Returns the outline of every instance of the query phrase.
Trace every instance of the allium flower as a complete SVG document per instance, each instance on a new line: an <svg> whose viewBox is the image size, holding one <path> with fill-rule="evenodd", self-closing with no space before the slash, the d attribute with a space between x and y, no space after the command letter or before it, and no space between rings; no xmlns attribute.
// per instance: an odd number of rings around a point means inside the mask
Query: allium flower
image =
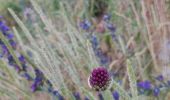
<svg viewBox="0 0 170 100"><path fill-rule="evenodd" d="M112 93L114 100L119 100L119 93L116 91L115 91Z"/></svg>
<svg viewBox="0 0 170 100"><path fill-rule="evenodd" d="M89 86L93 89L97 91L103 91L107 89L110 85L111 81L111 77L110 77L109 73L106 68L102 67L97 67L99 68L95 68L92 72L88 80L89 84Z"/></svg>

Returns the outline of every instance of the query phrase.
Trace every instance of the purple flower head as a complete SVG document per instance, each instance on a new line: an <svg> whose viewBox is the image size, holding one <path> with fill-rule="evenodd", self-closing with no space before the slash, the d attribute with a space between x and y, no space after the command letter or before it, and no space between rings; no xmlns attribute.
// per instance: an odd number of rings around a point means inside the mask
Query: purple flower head
<svg viewBox="0 0 170 100"><path fill-rule="evenodd" d="M153 92L154 96L158 96L160 92L160 89L157 87L156 86L153 90Z"/></svg>
<svg viewBox="0 0 170 100"><path fill-rule="evenodd" d="M119 100L119 93L116 91L115 91L112 93L114 100Z"/></svg>
<svg viewBox="0 0 170 100"><path fill-rule="evenodd" d="M163 81L163 79L164 79L162 75L160 75L156 77L156 80Z"/></svg>
<svg viewBox="0 0 170 100"><path fill-rule="evenodd" d="M91 22L88 21L88 20L84 20L80 23L80 27L84 30L89 30L91 26Z"/></svg>
<svg viewBox="0 0 170 100"><path fill-rule="evenodd" d="M93 89L97 91L103 91L107 89L110 85L111 81L111 77L110 77L109 73L106 68L102 67L100 67L93 69L93 70L90 76L88 82L89 80L89 86Z"/></svg>
<svg viewBox="0 0 170 100"><path fill-rule="evenodd" d="M147 80L143 82L139 82L137 85L138 87L143 89L147 90L151 89L151 82Z"/></svg>

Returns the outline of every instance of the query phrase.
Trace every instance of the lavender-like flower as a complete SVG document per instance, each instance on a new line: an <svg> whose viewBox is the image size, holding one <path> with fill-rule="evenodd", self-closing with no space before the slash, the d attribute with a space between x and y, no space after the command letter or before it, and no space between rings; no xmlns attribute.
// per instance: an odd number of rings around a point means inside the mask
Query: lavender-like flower
<svg viewBox="0 0 170 100"><path fill-rule="evenodd" d="M44 76L42 72L40 70L36 69L35 68L36 79L35 77L34 82L31 87L32 91L34 92L42 85L43 85Z"/></svg>
<svg viewBox="0 0 170 100"><path fill-rule="evenodd" d="M106 14L103 16L103 20L107 22L111 19L111 15L110 14Z"/></svg>
<svg viewBox="0 0 170 100"><path fill-rule="evenodd" d="M98 96L99 100L104 100L104 98L102 94L100 93L98 93Z"/></svg>
<svg viewBox="0 0 170 100"><path fill-rule="evenodd" d="M90 21L86 20L82 20L84 21L80 22L80 27L84 30L89 30L91 26L92 25Z"/></svg>
<svg viewBox="0 0 170 100"><path fill-rule="evenodd" d="M93 89L97 91L103 91L107 89L110 85L111 81L111 77L110 77L109 73L106 68L102 67L97 67L99 68L95 68L92 72L90 76L88 82L89 80L89 86Z"/></svg>
<svg viewBox="0 0 170 100"><path fill-rule="evenodd" d="M63 96L57 91L53 91L53 95L57 97L58 99L59 100L65 100Z"/></svg>
<svg viewBox="0 0 170 100"><path fill-rule="evenodd" d="M80 94L78 92L74 92L73 94L75 98L75 100L81 100Z"/></svg>
<svg viewBox="0 0 170 100"><path fill-rule="evenodd" d="M92 47L96 56L99 58L99 61L102 66L104 66L110 62L111 60L108 56L101 51L99 47L98 49L99 43L99 42L96 35L93 34L91 37L91 41Z"/></svg>
<svg viewBox="0 0 170 100"><path fill-rule="evenodd" d="M86 95L84 99L85 100L90 100Z"/></svg>
<svg viewBox="0 0 170 100"><path fill-rule="evenodd" d="M160 89L157 87L156 86L153 90L153 92L154 96L158 96L160 92Z"/></svg>
<svg viewBox="0 0 170 100"><path fill-rule="evenodd" d="M59 99L60 100L64 100L64 99L57 91L53 90L52 84L51 84L49 80L45 79L45 78L43 74L39 69L35 68L34 67L34 71L36 76L35 78L32 78L30 74L28 73L27 69L28 65L26 60L24 56L23 55L19 53L18 59L21 64L21 66L22 68L19 67L16 62L12 55L10 53L7 47L4 42L0 39L0 50L2 50L2 52L0 52L0 58L5 57L3 58L7 59L8 63L10 66L14 67L19 74L23 77L29 81L33 81L33 84L31 86L31 90L34 92L38 90L39 88L44 86L44 84L45 82L48 88L48 92L49 92L56 96L56 94ZM10 28L6 25L4 19L3 21L3 17L0 16L0 30L5 37L8 41L11 46L13 50L17 52L16 49L16 48L18 45L16 41L14 39L14 35L11 31L10 33Z"/></svg>
<svg viewBox="0 0 170 100"><path fill-rule="evenodd" d="M150 90L151 88L151 82L147 80L146 81L140 82L137 84L138 87L143 89L146 90Z"/></svg>
<svg viewBox="0 0 170 100"><path fill-rule="evenodd" d="M156 80L161 81L163 81L164 77L163 79L163 75L160 75L156 77Z"/></svg>
<svg viewBox="0 0 170 100"><path fill-rule="evenodd" d="M113 91L112 95L113 95L114 100L119 100L119 93L117 91Z"/></svg>

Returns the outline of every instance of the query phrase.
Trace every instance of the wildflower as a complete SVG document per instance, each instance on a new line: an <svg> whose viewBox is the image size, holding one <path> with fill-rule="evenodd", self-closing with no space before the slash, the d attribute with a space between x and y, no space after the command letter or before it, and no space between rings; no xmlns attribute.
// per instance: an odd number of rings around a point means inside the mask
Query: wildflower
<svg viewBox="0 0 170 100"><path fill-rule="evenodd" d="M158 96L160 92L160 89L157 87L155 87L153 91L154 96Z"/></svg>
<svg viewBox="0 0 170 100"><path fill-rule="evenodd" d="M17 45L17 44L14 40L10 39L12 40L9 40L9 42L13 49L16 49Z"/></svg>
<svg viewBox="0 0 170 100"><path fill-rule="evenodd" d="M143 82L139 82L137 85L138 87L143 89L147 90L151 89L151 85L150 81L147 80Z"/></svg>
<svg viewBox="0 0 170 100"><path fill-rule="evenodd" d="M167 83L168 86L170 86L170 80L168 80Z"/></svg>
<svg viewBox="0 0 170 100"><path fill-rule="evenodd" d="M18 58L21 63L25 64L26 62L25 57L22 55L21 54Z"/></svg>
<svg viewBox="0 0 170 100"><path fill-rule="evenodd" d="M78 92L74 92L73 94L75 98L75 100L81 100L80 94Z"/></svg>
<svg viewBox="0 0 170 100"><path fill-rule="evenodd" d="M14 34L12 33L10 33L5 36L9 39L13 39L14 38Z"/></svg>
<svg viewBox="0 0 170 100"><path fill-rule="evenodd" d="M90 100L86 95L84 99L85 100Z"/></svg>
<svg viewBox="0 0 170 100"><path fill-rule="evenodd" d="M27 72L23 73L22 77L23 76L25 78L27 79L25 80L31 81L29 80L33 80L33 79Z"/></svg>
<svg viewBox="0 0 170 100"><path fill-rule="evenodd" d="M7 49L5 45L1 45L0 43L0 52L1 50L0 54L0 58L2 58L5 54Z"/></svg>
<svg viewBox="0 0 170 100"><path fill-rule="evenodd" d="M92 35L91 39L92 47L95 51L96 50L99 44L98 41L97 37L94 35Z"/></svg>
<svg viewBox="0 0 170 100"><path fill-rule="evenodd" d="M114 25L109 23L105 26L113 33L116 31L116 27L112 26Z"/></svg>
<svg viewBox="0 0 170 100"><path fill-rule="evenodd" d="M92 72L90 76L88 82L89 80L89 86L93 89L97 91L102 91L106 90L109 86L111 81L111 77L110 77L109 73L106 68L102 67L97 67L99 68L95 68Z"/></svg>
<svg viewBox="0 0 170 100"><path fill-rule="evenodd" d="M84 30L89 30L91 26L91 24L88 20L84 20L80 23L80 27Z"/></svg>
<svg viewBox="0 0 170 100"><path fill-rule="evenodd" d="M104 98L101 93L98 93L99 100L104 100Z"/></svg>
<svg viewBox="0 0 170 100"><path fill-rule="evenodd" d="M33 92L35 92L42 84L43 86L43 81L44 77L42 72L40 70L36 69L35 70L36 78L35 78L33 83L31 87L32 91Z"/></svg>
<svg viewBox="0 0 170 100"><path fill-rule="evenodd" d="M109 14L105 14L103 17L104 22L105 21L109 21L111 19L111 15Z"/></svg>
<svg viewBox="0 0 170 100"><path fill-rule="evenodd" d="M0 52L0 57L6 57L7 60L9 65L15 68L18 73L23 77L25 78L29 81L33 81L33 84L31 85L31 89L33 92L40 88L42 85L43 87L45 77L44 76L42 72L38 69L34 69L36 77L34 78L32 78L29 74L26 69L27 67L27 62L25 58L22 54L18 53L21 55L18 58L22 66L22 71L24 72L20 74L21 70L19 66L16 63L16 62L13 57L8 50L8 49L1 39L0 40L0 50L2 50L2 52ZM15 49L16 51L17 43L13 38L14 38L14 34L12 32L8 32L10 31L10 28L6 25L4 20L3 20L1 16L0 17L0 30L6 38L12 47L14 51ZM47 80L47 82L46 82L49 88L50 92L53 92L52 84ZM62 100L64 99L60 99L58 100ZM3 55L7 54L6 55L6 56ZM55 92L54 93L55 95Z"/></svg>
<svg viewBox="0 0 170 100"><path fill-rule="evenodd" d="M101 65L105 65L109 63L111 60L111 58L110 58L105 54L100 50L102 49L99 49L95 50L96 57L97 56L99 59Z"/></svg>
<svg viewBox="0 0 170 100"><path fill-rule="evenodd" d="M53 91L53 95L58 97L58 100L64 100L64 97L57 91Z"/></svg>
<svg viewBox="0 0 170 100"><path fill-rule="evenodd" d="M8 58L8 64L10 65L14 65L15 64L14 57L13 59L12 55L8 55L7 60Z"/></svg>
<svg viewBox="0 0 170 100"><path fill-rule="evenodd" d="M119 93L116 91L115 91L112 93L114 100L119 100Z"/></svg>
<svg viewBox="0 0 170 100"><path fill-rule="evenodd" d="M162 81L163 81L163 77L164 76L160 75L156 77L157 80Z"/></svg>

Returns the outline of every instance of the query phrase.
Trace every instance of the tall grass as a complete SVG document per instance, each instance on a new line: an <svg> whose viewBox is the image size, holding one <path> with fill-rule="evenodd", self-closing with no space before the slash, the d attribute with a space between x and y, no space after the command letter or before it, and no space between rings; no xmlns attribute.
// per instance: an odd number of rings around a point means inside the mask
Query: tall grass
<svg viewBox="0 0 170 100"><path fill-rule="evenodd" d="M77 0L69 1L68 0L58 1L57 10L51 7L45 8L53 4L52 0L47 1L45 0L30 0L32 6L37 20L31 24L33 28L29 29L27 23L18 16L12 8L7 8L10 14L17 23L19 27L12 27L13 31L21 48L22 49L18 51L24 55L32 68L32 69L37 68L41 70L45 76L45 80L49 80L52 84L54 89L63 95L66 100L76 100L72 93L76 92L80 93L82 100L86 96L92 100L98 100L97 92L91 89L88 85L88 79L93 69L100 66L98 59L95 55L95 51L93 51L92 44L85 34L91 34L81 30L77 24L77 19L85 17L88 19L92 19L92 10L89 12L88 8L90 1ZM165 85L169 77L169 71L168 69L169 65L168 56L162 57L166 60L162 60L161 56L162 52L167 50L167 47L161 48L162 44L169 40L169 28L168 19L166 15L165 0L155 0L152 2L145 0L138 1L132 0L107 0L108 7L108 11L112 16L111 20L113 21L116 27L116 35L117 41L111 41L112 50L117 51L120 51L123 56L121 59L116 59L109 64L111 65L105 67L111 72L114 70L123 71L124 74L117 78L116 76L112 76L112 81L110 89L101 92L105 100L112 100L113 98L112 89L118 91L121 100L153 100L158 99L163 100L168 97L169 88L161 88L161 92L165 90L158 98L151 95L139 95L137 84L139 81L150 80L153 82L152 88L159 83L152 78L162 74L165 78ZM25 80L21 79L20 75L12 69L8 67L9 65L2 58L0 66L1 70L6 73L8 77L0 76L0 99L15 100L22 99L30 100L35 99L34 97L35 93L31 92L29 88L29 83ZM16 53L2 34L0 32L0 38L5 44L16 62L20 67L22 66L20 62L17 58L17 54ZM33 57L29 57L26 52L31 50ZM113 52L115 56L119 56L117 52ZM122 80L122 84L117 83L118 80ZM118 65L123 66L120 68L114 66ZM99 36L106 36L104 35L96 34ZM32 71L32 76L36 76L33 73ZM24 87L25 83L28 87ZM25 36L22 38L21 34ZM17 95L22 97L15 96Z"/></svg>

